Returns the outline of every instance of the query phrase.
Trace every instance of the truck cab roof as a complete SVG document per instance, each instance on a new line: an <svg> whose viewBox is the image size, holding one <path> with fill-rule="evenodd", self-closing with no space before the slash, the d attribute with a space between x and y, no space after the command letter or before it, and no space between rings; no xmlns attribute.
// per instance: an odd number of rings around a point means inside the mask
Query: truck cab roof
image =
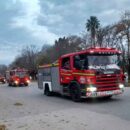
<svg viewBox="0 0 130 130"><path fill-rule="evenodd" d="M70 56L74 56L75 55L87 53L88 54L110 54L108 53L113 54L121 54L121 51L118 50L114 48L108 48L110 47L105 48L101 47L103 48L99 47L94 47L96 48L88 48L88 49L77 52L73 52L73 53L66 54L60 57L62 58Z"/></svg>

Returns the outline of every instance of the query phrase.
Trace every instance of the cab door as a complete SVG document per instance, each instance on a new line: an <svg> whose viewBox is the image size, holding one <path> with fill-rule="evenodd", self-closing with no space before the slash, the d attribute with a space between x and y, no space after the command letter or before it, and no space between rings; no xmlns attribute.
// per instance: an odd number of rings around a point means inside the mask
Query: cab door
<svg viewBox="0 0 130 130"><path fill-rule="evenodd" d="M66 57L61 59L60 68L60 80L61 84L69 84L72 78L72 66L70 57Z"/></svg>

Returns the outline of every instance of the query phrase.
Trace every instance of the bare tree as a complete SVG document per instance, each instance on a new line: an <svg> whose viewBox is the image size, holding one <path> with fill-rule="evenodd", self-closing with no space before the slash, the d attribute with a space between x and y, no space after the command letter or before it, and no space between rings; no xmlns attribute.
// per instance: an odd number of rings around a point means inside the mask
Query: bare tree
<svg viewBox="0 0 130 130"><path fill-rule="evenodd" d="M0 65L0 73L1 75L5 75L7 68L7 66L5 65Z"/></svg>
<svg viewBox="0 0 130 130"><path fill-rule="evenodd" d="M127 51L128 55L127 53L128 61L128 68L129 80L130 78L130 11L124 11L126 12L122 15L121 20L121 22L120 22L122 25L124 29L123 35L126 35L127 43L127 48L128 50Z"/></svg>
<svg viewBox="0 0 130 130"><path fill-rule="evenodd" d="M36 64L37 58L38 50L36 46L35 45L31 45L29 46L25 46L27 47L23 48L20 55L16 57L16 58L10 66L10 68L14 68L21 67L29 70L30 74L30 76L31 74L33 78L36 78L37 68L37 62Z"/></svg>
<svg viewBox="0 0 130 130"><path fill-rule="evenodd" d="M45 48L40 51L38 57L38 61L36 61L40 64L42 64L51 63L55 61L62 55L73 52L79 51L85 48L86 46L86 44L83 38L80 37L75 35L70 36L61 38L60 38L57 40L56 40L54 45L49 47L50 48L45 49Z"/></svg>

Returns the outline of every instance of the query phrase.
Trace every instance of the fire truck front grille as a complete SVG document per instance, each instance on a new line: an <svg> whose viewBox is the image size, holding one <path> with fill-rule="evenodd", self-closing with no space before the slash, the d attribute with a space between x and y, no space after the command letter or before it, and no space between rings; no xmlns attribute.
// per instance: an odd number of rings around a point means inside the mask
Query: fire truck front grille
<svg viewBox="0 0 130 130"><path fill-rule="evenodd" d="M96 83L98 91L106 91L120 89L118 87L119 81L119 77L116 75L99 75L101 76L97 76L96 79Z"/></svg>

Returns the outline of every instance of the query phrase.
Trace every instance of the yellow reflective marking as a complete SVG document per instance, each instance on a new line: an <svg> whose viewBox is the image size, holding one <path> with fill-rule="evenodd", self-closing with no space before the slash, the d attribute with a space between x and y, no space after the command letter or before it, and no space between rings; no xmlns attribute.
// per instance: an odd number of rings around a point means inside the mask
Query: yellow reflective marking
<svg viewBox="0 0 130 130"><path fill-rule="evenodd" d="M72 73L78 75L91 76L95 76L95 74L91 74L81 73Z"/></svg>
<svg viewBox="0 0 130 130"><path fill-rule="evenodd" d="M61 75L64 75L71 76L72 74L61 73Z"/></svg>
<svg viewBox="0 0 130 130"><path fill-rule="evenodd" d="M44 68L51 67L55 67L59 66L58 62L57 64L50 64L39 66L39 68Z"/></svg>
<svg viewBox="0 0 130 130"><path fill-rule="evenodd" d="M52 64L52 66L59 66L59 63L54 63L56 64Z"/></svg>

